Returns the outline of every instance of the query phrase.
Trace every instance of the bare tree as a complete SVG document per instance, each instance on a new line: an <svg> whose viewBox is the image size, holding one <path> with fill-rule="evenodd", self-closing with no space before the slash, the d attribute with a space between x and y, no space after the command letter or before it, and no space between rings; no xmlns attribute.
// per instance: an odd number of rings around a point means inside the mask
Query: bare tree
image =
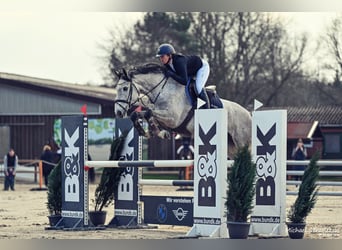
<svg viewBox="0 0 342 250"><path fill-rule="evenodd" d="M330 66L335 72L335 79L334 83L336 86L341 85L342 63L342 16L339 16L332 20L332 22L327 31L327 43L329 51L333 57L335 62L335 64Z"/></svg>
<svg viewBox="0 0 342 250"><path fill-rule="evenodd" d="M218 92L223 97L240 103L246 106L252 103L254 98L261 99L266 105L283 103L284 99L280 97L293 82L302 76L301 71L302 62L307 40L305 36L301 37L299 41L291 41L284 26L278 21L273 18L267 13L257 13L251 12L235 13L201 13L194 16L194 32L197 36L199 42L200 54L208 59L212 69L209 81L217 85Z"/></svg>
<svg viewBox="0 0 342 250"><path fill-rule="evenodd" d="M305 36L295 42L290 40L283 25L270 17L267 13L241 13L239 17L238 39L239 45L237 52L236 67L236 92L238 97L242 100L245 105L250 104L255 98L262 101L266 105L282 105L279 96L284 95L285 87L289 88L294 81L300 79L302 75L301 70L302 62L307 40Z"/></svg>
<svg viewBox="0 0 342 250"><path fill-rule="evenodd" d="M233 27L236 20L236 13L225 13L201 12L203 13L194 14L193 18L194 20L192 29L194 34L196 34L195 38L199 49L198 54L207 59L211 67L211 73L208 82L209 84L213 84L218 86L223 86L223 88L219 88L221 96L226 96L224 91L229 85L226 81L226 79L231 79L233 72L230 68L233 58L226 55L230 54L228 50L233 50L234 45L233 44L234 40L231 36Z"/></svg>

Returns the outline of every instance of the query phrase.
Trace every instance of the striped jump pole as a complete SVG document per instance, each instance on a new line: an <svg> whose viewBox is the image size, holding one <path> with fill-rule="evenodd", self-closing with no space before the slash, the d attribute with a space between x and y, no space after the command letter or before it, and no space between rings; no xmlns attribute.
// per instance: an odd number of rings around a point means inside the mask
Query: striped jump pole
<svg viewBox="0 0 342 250"><path fill-rule="evenodd" d="M154 168L152 167L160 168L179 167L183 167L191 165L193 165L193 160L142 160L138 161L86 161L86 166L90 167L99 168L107 168L128 167L141 167Z"/></svg>
<svg viewBox="0 0 342 250"><path fill-rule="evenodd" d="M161 168L185 167L191 166L194 164L194 160L143 160L139 161L86 161L85 164L86 168L108 168L129 167L143 167L154 168L152 167ZM226 167L229 168L234 162L233 160L226 160Z"/></svg>
<svg viewBox="0 0 342 250"><path fill-rule="evenodd" d="M141 180L140 179L139 184L143 185L160 186L188 186L192 187L194 185L194 181L192 180L160 180L151 179L147 180Z"/></svg>

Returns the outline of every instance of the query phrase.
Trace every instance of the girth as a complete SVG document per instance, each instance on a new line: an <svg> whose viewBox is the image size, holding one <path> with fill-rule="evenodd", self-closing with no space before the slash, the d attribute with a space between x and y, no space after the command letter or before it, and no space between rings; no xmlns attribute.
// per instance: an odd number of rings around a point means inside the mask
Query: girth
<svg viewBox="0 0 342 250"><path fill-rule="evenodd" d="M183 121L179 126L173 129L171 129L175 132L184 134L184 131L188 130L186 128L187 125L193 117L194 115L194 108L192 107ZM191 135L191 132L189 132L189 135Z"/></svg>

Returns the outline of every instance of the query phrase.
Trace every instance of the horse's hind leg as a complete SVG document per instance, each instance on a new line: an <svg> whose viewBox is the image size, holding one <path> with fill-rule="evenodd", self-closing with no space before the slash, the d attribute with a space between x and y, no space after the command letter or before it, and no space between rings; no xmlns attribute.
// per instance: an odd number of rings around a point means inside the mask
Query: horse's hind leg
<svg viewBox="0 0 342 250"><path fill-rule="evenodd" d="M235 159L234 158L234 157L237 151L237 146L236 146L234 141L231 135L228 132L228 146L227 151L228 149L227 156L229 160Z"/></svg>

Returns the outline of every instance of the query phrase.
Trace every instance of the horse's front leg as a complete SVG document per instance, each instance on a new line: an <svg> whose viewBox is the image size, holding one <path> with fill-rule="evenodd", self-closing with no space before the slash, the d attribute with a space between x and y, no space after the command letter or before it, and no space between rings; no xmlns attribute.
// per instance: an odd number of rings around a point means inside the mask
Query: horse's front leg
<svg viewBox="0 0 342 250"><path fill-rule="evenodd" d="M143 127L143 115L141 113L143 112L139 112L135 111L130 115L130 119L132 120L134 126L137 130L139 135L142 136L149 138L150 137L150 133L145 131Z"/></svg>
<svg viewBox="0 0 342 250"><path fill-rule="evenodd" d="M146 111L145 116L144 116L149 125L149 130L152 135L155 135L163 139L170 139L171 137L170 133L168 131L163 129L161 130L158 123L155 118L154 118L151 110L147 110L149 111Z"/></svg>

